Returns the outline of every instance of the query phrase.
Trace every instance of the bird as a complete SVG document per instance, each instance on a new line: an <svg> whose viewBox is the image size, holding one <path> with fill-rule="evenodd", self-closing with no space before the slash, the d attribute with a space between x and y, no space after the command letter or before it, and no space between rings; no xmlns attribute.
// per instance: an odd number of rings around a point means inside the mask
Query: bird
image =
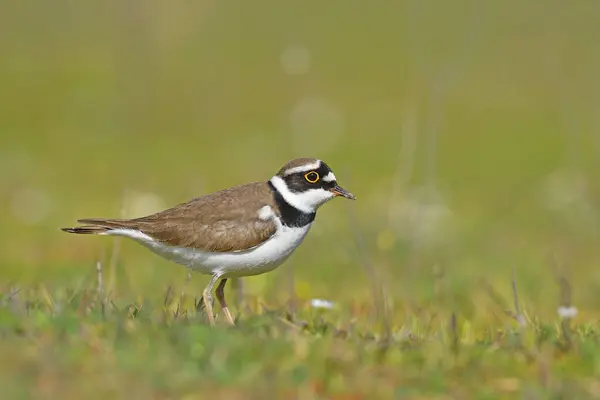
<svg viewBox="0 0 600 400"><path fill-rule="evenodd" d="M132 239L161 257L211 277L202 294L205 309L211 326L215 325L212 292L214 285L219 281L215 294L227 322L231 325L236 325L225 300L224 289L228 279L258 275L272 271L283 263L303 241L312 226L319 207L334 198L339 197L355 200L356 196L338 184L335 174L325 162L316 158L297 158L287 162L271 179L243 184L200 196L170 208L143 217L127 219L88 218L76 220L81 226L60 229L68 233L126 237Z"/></svg>

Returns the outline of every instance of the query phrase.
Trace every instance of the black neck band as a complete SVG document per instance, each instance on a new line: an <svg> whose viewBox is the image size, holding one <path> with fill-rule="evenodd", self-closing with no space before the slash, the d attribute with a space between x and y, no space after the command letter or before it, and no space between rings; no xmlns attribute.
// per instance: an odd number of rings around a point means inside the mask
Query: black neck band
<svg viewBox="0 0 600 400"><path fill-rule="evenodd" d="M270 181L268 183L273 193L275 201L280 211L282 224L288 227L303 227L313 222L317 212L308 213L301 211L287 202L279 191L278 191Z"/></svg>

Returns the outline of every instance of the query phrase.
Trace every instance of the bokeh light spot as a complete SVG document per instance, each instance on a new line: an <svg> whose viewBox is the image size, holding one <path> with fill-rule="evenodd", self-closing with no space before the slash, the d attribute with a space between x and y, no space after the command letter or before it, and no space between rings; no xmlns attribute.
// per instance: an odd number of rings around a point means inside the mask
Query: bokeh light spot
<svg viewBox="0 0 600 400"><path fill-rule="evenodd" d="M309 51L305 48L301 46L288 46L281 54L280 61L282 69L286 74L293 75L299 75L306 74L309 72L311 61L311 56Z"/></svg>
<svg viewBox="0 0 600 400"><path fill-rule="evenodd" d="M11 205L13 216L22 223L28 225L33 225L42 221L47 215L49 211L49 200L46 192L38 188L30 187L25 187L17 190L13 193Z"/></svg>

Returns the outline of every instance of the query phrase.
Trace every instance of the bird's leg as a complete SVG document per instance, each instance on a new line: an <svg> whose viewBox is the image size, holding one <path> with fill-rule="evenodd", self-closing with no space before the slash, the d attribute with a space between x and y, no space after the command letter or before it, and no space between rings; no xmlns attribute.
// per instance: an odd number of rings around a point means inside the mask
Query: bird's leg
<svg viewBox="0 0 600 400"><path fill-rule="evenodd" d="M203 292L203 299L205 306L205 311L207 312L210 325L213 326L215 325L212 303L212 290L215 284L219 279L221 275L214 274L206 287Z"/></svg>
<svg viewBox="0 0 600 400"><path fill-rule="evenodd" d="M227 281L227 278L223 278L225 279L222 279L216 290L216 295L222 309L224 313L229 324L234 325L235 325L234 319L233 319L226 302L224 294L224 288Z"/></svg>

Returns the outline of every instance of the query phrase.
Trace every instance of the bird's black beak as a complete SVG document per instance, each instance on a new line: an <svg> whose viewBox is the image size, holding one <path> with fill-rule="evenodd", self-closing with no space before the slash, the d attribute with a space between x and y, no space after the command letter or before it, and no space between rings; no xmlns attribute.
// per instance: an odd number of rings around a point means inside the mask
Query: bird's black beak
<svg viewBox="0 0 600 400"><path fill-rule="evenodd" d="M333 188L329 190L334 194L335 197L340 196L344 197L348 199L355 200L356 198L353 194L340 186L336 184Z"/></svg>

